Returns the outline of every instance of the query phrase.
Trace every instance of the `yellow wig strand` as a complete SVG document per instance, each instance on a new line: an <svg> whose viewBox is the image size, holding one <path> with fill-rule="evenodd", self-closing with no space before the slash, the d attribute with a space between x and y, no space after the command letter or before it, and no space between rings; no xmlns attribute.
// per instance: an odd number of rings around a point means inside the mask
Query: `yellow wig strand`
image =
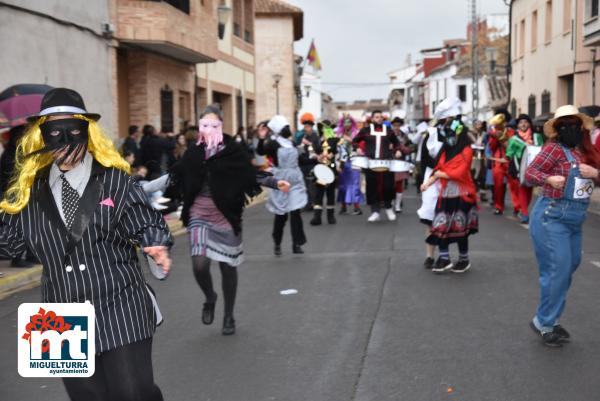
<svg viewBox="0 0 600 401"><path fill-rule="evenodd" d="M25 208L29 201L31 191L36 175L39 171L53 162L53 154L40 154L30 157L25 156L44 147L44 142L41 133L40 125L46 121L46 117L42 117L29 127L17 146L15 172L4 198L0 204L0 210L10 214L16 214ZM97 162L107 168L113 167L128 173L132 172L131 167L121 156L112 142L105 134L97 122L82 115L75 115L74 117L87 121L89 125L89 131L88 150Z"/></svg>

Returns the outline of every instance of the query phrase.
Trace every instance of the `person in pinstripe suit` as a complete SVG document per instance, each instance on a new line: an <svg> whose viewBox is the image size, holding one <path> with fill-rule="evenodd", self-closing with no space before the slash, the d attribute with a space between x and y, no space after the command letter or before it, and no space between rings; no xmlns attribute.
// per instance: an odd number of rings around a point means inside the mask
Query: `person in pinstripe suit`
<svg viewBox="0 0 600 401"><path fill-rule="evenodd" d="M17 149L18 169L12 184L0 206L0 255L12 256L28 249L43 263L42 302L75 303L89 302L94 305L96 316L96 371L92 377L62 379L71 400L163 400L161 391L154 383L151 355L152 338L157 324L157 303L142 274L136 251L138 245L168 272L170 262L168 251L173 241L163 217L150 206L142 190L129 175L130 166L119 156L111 141L102 134L97 123L100 115L87 113L81 95L69 89L57 88L47 93L42 102L41 109Z"/></svg>

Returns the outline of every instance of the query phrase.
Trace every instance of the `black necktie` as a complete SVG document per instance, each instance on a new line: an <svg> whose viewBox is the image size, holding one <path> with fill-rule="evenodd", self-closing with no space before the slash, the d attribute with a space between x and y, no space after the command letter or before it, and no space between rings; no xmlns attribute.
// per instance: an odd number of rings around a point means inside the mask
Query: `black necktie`
<svg viewBox="0 0 600 401"><path fill-rule="evenodd" d="M74 219L75 213L78 207L79 200L80 198L78 192L70 185L68 181L65 177L63 172L60 176L62 180L62 209L65 221L66 227L70 229Z"/></svg>

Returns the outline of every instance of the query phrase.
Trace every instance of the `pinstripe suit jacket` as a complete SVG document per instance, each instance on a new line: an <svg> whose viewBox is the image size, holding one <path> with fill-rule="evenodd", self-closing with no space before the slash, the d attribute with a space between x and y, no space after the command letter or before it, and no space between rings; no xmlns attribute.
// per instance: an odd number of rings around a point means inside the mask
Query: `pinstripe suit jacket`
<svg viewBox="0 0 600 401"><path fill-rule="evenodd" d="M42 285L42 298L44 302L75 303L90 302L94 305L96 314L96 351L102 352L151 337L155 328L155 311L137 257L135 246L172 245L172 239L163 217L150 206L142 189L125 172L112 168L104 168L94 160L90 179L80 201L71 230L67 229L61 218L48 183L49 168L40 171L33 184L29 203L19 214L0 214L0 255L11 256L21 254L27 247L43 264Z"/></svg>

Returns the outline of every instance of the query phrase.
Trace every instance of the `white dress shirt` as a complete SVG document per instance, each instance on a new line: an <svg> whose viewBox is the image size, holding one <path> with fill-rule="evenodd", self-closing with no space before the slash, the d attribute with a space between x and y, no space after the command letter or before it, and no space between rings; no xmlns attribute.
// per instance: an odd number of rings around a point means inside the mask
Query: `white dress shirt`
<svg viewBox="0 0 600 401"><path fill-rule="evenodd" d="M91 175L91 171L94 158L89 152L87 152L81 163L74 168L64 173L65 177L73 189L77 191L80 197L82 196ZM49 175L49 185L62 220L65 222L65 219L62 208L62 180L60 177L62 173L56 163L53 163Z"/></svg>

